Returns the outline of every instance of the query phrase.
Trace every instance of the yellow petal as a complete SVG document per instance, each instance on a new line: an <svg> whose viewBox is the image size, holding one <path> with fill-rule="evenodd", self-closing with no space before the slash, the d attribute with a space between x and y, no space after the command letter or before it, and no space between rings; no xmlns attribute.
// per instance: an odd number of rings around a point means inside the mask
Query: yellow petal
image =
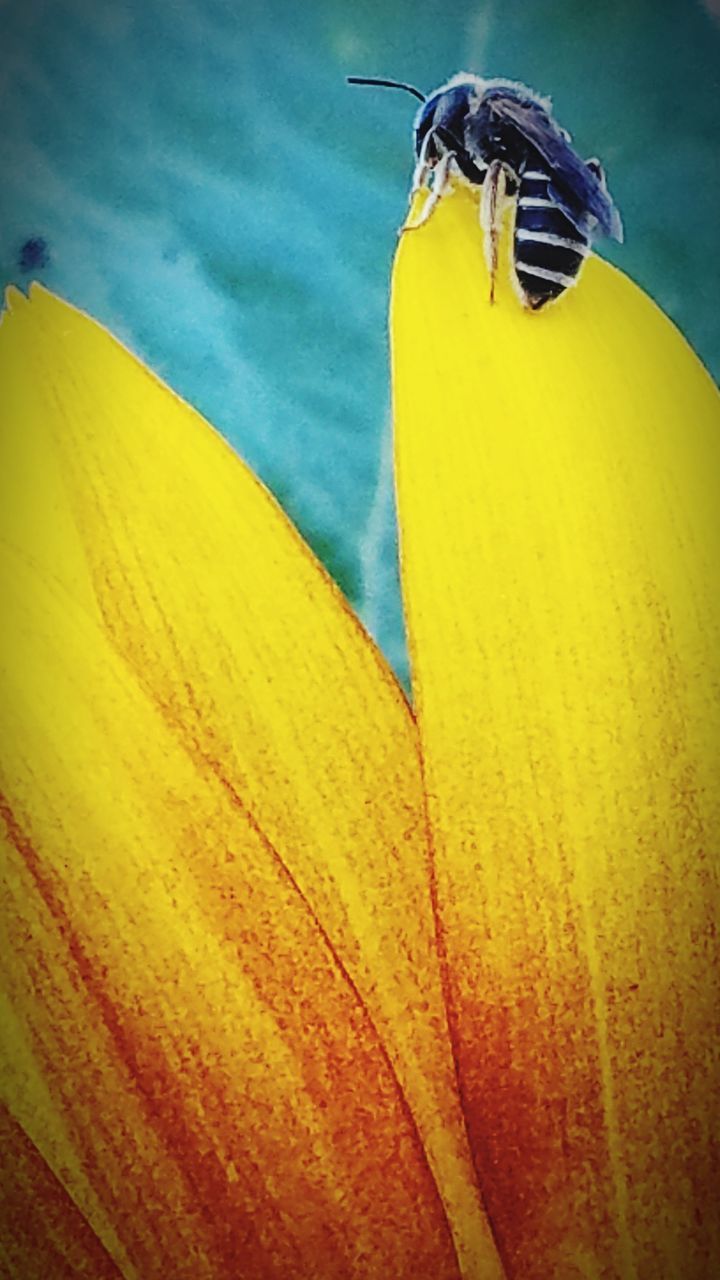
<svg viewBox="0 0 720 1280"><path fill-rule="evenodd" d="M282 864L219 779L206 779L94 623L21 569L11 585L12 563L3 571L11 650L22 655L22 680L11 683L5 703L6 728L13 745L12 807L6 804L8 904L4 955L14 957L5 982L19 1028L7 1066L13 1110L126 1276L249 1276L403 1274L418 1259L421 1275L458 1276L447 1222L400 1089L357 992Z"/></svg>
<svg viewBox="0 0 720 1280"><path fill-rule="evenodd" d="M125 1271L147 1277L170 1256L177 1274L219 1274L241 1242L247 1275L297 1274L313 1258L318 1274L399 1275L409 1259L451 1275L456 1265L440 1202L465 1275L498 1276L496 1255L478 1200L457 1099L434 941L420 775L414 726L393 678L326 576L268 494L215 433L96 324L40 289L27 302L16 294L0 331L0 378L4 399L2 538L13 550L19 627L4 657L16 695L15 728L4 740L14 887L9 926L19 962L10 992L19 1066L13 1070L13 1113Z"/></svg>
<svg viewBox="0 0 720 1280"><path fill-rule="evenodd" d="M541 1280L585 1277L699 1280L720 1272L717 1183L713 1178L712 1135L717 1116L717 860L720 831L718 672L720 656L720 402L711 381L678 332L629 280L600 260L590 259L577 288L539 315L524 312L509 286L507 260L491 307L475 202L463 189L441 204L424 229L403 238L395 268L392 317L396 452L404 595L429 805L450 1010L464 1106L487 1208L510 1276Z"/></svg>

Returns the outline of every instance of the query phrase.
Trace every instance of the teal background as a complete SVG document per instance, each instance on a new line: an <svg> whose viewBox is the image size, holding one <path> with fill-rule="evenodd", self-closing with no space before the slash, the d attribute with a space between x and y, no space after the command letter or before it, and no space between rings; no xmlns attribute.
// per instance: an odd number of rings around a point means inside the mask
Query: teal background
<svg viewBox="0 0 720 1280"><path fill-rule="evenodd" d="M413 100L403 94L345 87L345 74L390 75L431 90L459 69L520 79L554 99L556 114L584 155L600 155L625 223L627 245L599 247L650 292L679 325L716 377L720 374L720 323L717 227L720 208L720 20L714 0L618 0L582 3L565 0L488 0L484 3L357 3L203 0L0 0L0 277L25 287L33 276L101 320L217 426L271 487L330 569L405 681L407 676L398 589L389 445L386 311L389 272L410 173ZM40 270L22 271L19 250L31 235L47 241L49 262Z"/></svg>

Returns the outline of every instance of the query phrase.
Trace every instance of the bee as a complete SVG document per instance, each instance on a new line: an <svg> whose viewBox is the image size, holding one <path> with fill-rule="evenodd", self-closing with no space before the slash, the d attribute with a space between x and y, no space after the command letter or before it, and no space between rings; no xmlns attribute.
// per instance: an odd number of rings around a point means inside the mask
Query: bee
<svg viewBox="0 0 720 1280"><path fill-rule="evenodd" d="M551 102L520 83L502 79L487 79L461 72L428 96L410 84L383 79L348 76L348 83L396 88L412 93L422 104L414 120L415 165L409 203L421 188L429 186L429 194L418 218L406 221L399 234L416 229L426 223L456 177L481 191L479 217L490 280L490 302L494 301L499 238L504 208L509 200L515 203L513 242L513 283L523 305L536 311L574 285L594 239L602 235L623 242L622 220L608 191L604 172L597 158L583 160L573 147L570 134L553 119Z"/></svg>

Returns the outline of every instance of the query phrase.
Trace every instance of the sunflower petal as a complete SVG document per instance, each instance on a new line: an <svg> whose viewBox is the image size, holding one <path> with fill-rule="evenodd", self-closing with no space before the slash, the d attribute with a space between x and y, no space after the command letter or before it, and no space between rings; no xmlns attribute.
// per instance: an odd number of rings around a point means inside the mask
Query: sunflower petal
<svg viewBox="0 0 720 1280"><path fill-rule="evenodd" d="M221 1274L239 1248L246 1275L298 1274L311 1258L317 1274L392 1274L417 1255L427 1273L454 1274L456 1249L465 1274L498 1275L493 1244L479 1206L457 1098L434 940L421 783L414 726L396 684L332 584L267 493L218 436L99 326L42 290L16 296L0 330L0 381L5 399L3 539L11 549L7 579L16 582L17 629L4 660L16 698L13 731L5 736L8 852L16 880L9 925L18 965L10 983L14 1018L13 1113L116 1259L124 1252L145 1278L173 1259L174 1274Z"/></svg>
<svg viewBox="0 0 720 1280"><path fill-rule="evenodd" d="M285 869L221 783L205 779L92 621L20 571L21 599L7 591L11 566L4 570L11 645L22 658L22 681L8 691L6 722L17 764L10 806L4 802L10 908L3 954L15 957L7 977L11 1007L22 1012L22 1033L12 1040L13 1110L95 1228L100 1239L131 1275L221 1276L241 1267L243 1276L271 1277L316 1268L322 1276L403 1271L419 1256L421 1275L457 1276L449 1230L416 1132L367 1012ZM45 1132L47 1092L61 1118L62 1132ZM388 1168L403 1167L403 1178L388 1177Z"/></svg>
<svg viewBox="0 0 720 1280"><path fill-rule="evenodd" d="M473 196L460 190L440 206L424 229L402 239L394 276L392 319L396 455L404 594L434 850L436 887L461 1092L484 1199L511 1277L695 1278L720 1273L717 1185L712 1136L717 1115L717 858L720 827L718 676L720 637L719 399L709 378L676 330L628 279L598 259L589 260L578 287L540 315L524 312L509 286L507 260L491 306Z"/></svg>

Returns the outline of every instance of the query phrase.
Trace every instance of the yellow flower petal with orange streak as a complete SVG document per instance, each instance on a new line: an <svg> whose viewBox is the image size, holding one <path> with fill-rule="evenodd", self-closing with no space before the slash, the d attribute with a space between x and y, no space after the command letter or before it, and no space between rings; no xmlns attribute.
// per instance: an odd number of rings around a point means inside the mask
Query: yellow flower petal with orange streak
<svg viewBox="0 0 720 1280"><path fill-rule="evenodd" d="M417 1134L366 1010L285 869L219 779L207 780L94 622L20 567L13 584L13 563L3 570L11 651L22 654L22 679L12 684L5 702L6 727L16 765L6 819L8 898L4 955L14 957L6 976L8 996L22 1026L7 1067L12 1108L126 1276L246 1276L406 1274L417 1259L422 1276L458 1276L451 1237ZM44 1094L32 1086L39 1074L64 1132L47 1132L52 1116L36 1112Z"/></svg>
<svg viewBox="0 0 720 1280"><path fill-rule="evenodd" d="M414 725L393 678L326 576L268 494L217 435L100 327L51 295L36 289L28 303L16 293L0 330L0 379L4 401L2 540L17 554L18 594L30 611L4 658L20 698L16 730L5 738L11 853L18 862L13 937L19 963L11 1000L20 1062L14 1073L13 1113L128 1274L148 1276L170 1255L176 1270L210 1275L247 1232L245 1275L274 1275L274 1251L291 1274L317 1253L317 1274L402 1275L403 1249L447 1275L450 1264L417 1136L425 1150L465 1276L497 1277L499 1265L477 1197L455 1090L429 901L422 793ZM152 1248L145 1238L159 1208L170 1213Z"/></svg>
<svg viewBox="0 0 720 1280"><path fill-rule="evenodd" d="M678 332L630 281L599 259L589 260L577 288L541 314L525 313L511 290L503 261L495 306L490 305L475 201L462 189L443 202L423 229L404 236L396 262L392 311L395 428L403 584L435 860L435 877L460 1086L482 1188L508 1275L521 1279L701 1280L720 1271L717 1182L711 1158L718 1106L716 918L720 813L718 680L720 657L720 402L711 381Z"/></svg>

